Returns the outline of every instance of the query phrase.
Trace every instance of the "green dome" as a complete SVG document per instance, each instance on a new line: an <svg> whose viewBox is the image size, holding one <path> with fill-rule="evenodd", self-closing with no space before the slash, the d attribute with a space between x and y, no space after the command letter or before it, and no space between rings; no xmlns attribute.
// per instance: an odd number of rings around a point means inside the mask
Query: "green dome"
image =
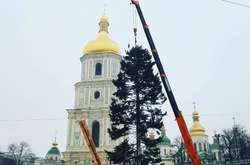
<svg viewBox="0 0 250 165"><path fill-rule="evenodd" d="M211 150L219 150L219 144L218 143L214 143L210 145Z"/></svg>
<svg viewBox="0 0 250 165"><path fill-rule="evenodd" d="M161 141L160 144L163 145L170 145L171 143L170 139L167 137L165 133L163 133L161 137Z"/></svg>
<svg viewBox="0 0 250 165"><path fill-rule="evenodd" d="M60 152L57 147L53 147L48 151L47 155L60 155Z"/></svg>
<svg viewBox="0 0 250 165"><path fill-rule="evenodd" d="M206 153L201 151L201 152L198 153L198 154L201 159L205 159L207 156L207 154Z"/></svg>
<svg viewBox="0 0 250 165"><path fill-rule="evenodd" d="M241 140L239 136L235 136L237 137L233 136L232 141L231 147L234 149L239 147L238 146L240 142L240 140Z"/></svg>

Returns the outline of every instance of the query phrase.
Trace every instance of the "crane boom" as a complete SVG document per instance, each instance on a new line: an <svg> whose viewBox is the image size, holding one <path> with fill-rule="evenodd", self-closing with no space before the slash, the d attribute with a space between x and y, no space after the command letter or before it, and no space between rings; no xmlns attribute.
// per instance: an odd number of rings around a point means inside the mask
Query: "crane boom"
<svg viewBox="0 0 250 165"><path fill-rule="evenodd" d="M171 88L166 74L162 65L156 48L150 32L148 26L146 22L139 4L139 0L131 0L132 4L134 4L138 13L140 19L145 33L153 55L156 64L159 71L162 82L166 92L169 99L170 104L174 113L175 117L185 145L188 154L192 160L193 164L194 165L201 165L200 160L196 150L194 146L190 135L186 124L182 114L178 107Z"/></svg>
<svg viewBox="0 0 250 165"><path fill-rule="evenodd" d="M82 130L85 140L90 151L90 153L92 157L92 161L94 164L95 165L101 165L101 162L99 157L96 151L96 148L91 136L89 132L87 124L85 119L83 119L79 121L79 124Z"/></svg>

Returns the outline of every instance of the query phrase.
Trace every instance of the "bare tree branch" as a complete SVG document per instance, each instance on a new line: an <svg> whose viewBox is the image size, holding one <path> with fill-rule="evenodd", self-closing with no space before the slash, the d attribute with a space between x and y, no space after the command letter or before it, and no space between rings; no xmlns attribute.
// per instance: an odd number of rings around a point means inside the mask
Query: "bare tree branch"
<svg viewBox="0 0 250 165"><path fill-rule="evenodd" d="M35 156L32 152L30 146L27 142L21 142L19 143L13 143L8 146L8 150L12 157L16 165L22 165L25 161L29 161L32 157L36 157Z"/></svg>

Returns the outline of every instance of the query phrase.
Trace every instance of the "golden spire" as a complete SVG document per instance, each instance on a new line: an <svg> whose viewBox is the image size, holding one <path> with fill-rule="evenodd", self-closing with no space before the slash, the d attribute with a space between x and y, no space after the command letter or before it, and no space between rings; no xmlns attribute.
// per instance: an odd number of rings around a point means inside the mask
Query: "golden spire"
<svg viewBox="0 0 250 165"><path fill-rule="evenodd" d="M192 113L193 123L192 127L190 128L190 132L191 136L207 136L205 132L205 131L204 127L200 124L199 118L199 114L196 110L196 104L194 103L193 102L194 106L194 112Z"/></svg>
<svg viewBox="0 0 250 165"><path fill-rule="evenodd" d="M103 31L107 33L108 33L108 27L109 25L108 18L109 17L105 16L105 13L100 19L99 25L100 29L99 32Z"/></svg>
<svg viewBox="0 0 250 165"><path fill-rule="evenodd" d="M195 110L192 114L193 122L199 122L199 113L196 111Z"/></svg>

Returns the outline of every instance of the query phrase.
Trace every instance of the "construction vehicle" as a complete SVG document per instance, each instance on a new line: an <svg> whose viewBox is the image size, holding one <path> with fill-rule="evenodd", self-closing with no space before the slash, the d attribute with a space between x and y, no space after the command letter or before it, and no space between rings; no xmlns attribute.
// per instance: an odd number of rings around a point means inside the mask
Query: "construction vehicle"
<svg viewBox="0 0 250 165"><path fill-rule="evenodd" d="M94 143L90 133L89 132L89 131L86 120L84 119L83 119L79 121L79 124L82 130L85 140L90 151L91 157L92 157L92 161L93 165L101 165L101 162L99 157L96 151L96 147Z"/></svg>
<svg viewBox="0 0 250 165"><path fill-rule="evenodd" d="M178 107L168 80L167 75L166 75L162 65L156 48L150 32L149 29L148 25L147 25L141 9L139 4L139 0L131 0L132 4L136 5L135 6L140 19L147 39L150 46L151 50L153 56L157 67L160 74L161 79L166 92L171 106L175 116L177 123L183 139L187 152L190 157L192 161L193 165L200 165L201 163L198 155L196 150L194 146L190 135L186 124L182 114ZM136 36L136 30L134 30L135 34Z"/></svg>

